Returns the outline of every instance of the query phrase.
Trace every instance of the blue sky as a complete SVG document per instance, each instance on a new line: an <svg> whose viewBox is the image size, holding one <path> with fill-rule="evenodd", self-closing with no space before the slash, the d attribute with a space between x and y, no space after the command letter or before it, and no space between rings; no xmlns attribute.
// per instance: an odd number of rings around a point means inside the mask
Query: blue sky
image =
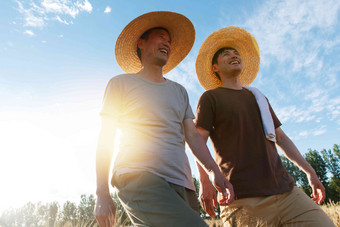
<svg viewBox="0 0 340 227"><path fill-rule="evenodd" d="M340 1L336 0L234 1L225 0L211 1L164 1L160 0L146 1L129 0L125 1L61 0L12 0L0 2L0 139L0 177L2 181L1 205L0 210L10 206L18 206L28 201L78 201L82 193L95 193L95 175L94 162L96 142L100 124L99 113L104 89L110 78L123 72L116 63L114 53L115 42L122 29L134 18L146 12L163 10L178 12L188 17L196 28L196 39L192 50L182 63L165 76L186 86L194 112L199 97L204 91L197 80L195 72L195 60L199 49L204 40L214 31L227 26L239 26L249 31L256 39L259 45L261 54L261 64L259 73L252 85L259 88L268 98L282 123L282 128L290 137L303 154L309 148L320 150L324 148L329 149L335 144L339 144L340 124L340 63L339 59L340 47ZM197 177L196 167L192 165L193 173ZM194 159L187 152L192 164Z"/></svg>

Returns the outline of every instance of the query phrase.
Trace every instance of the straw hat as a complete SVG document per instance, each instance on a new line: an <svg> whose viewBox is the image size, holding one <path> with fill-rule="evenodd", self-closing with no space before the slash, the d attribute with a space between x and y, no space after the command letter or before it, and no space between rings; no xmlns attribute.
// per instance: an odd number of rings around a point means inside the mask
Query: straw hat
<svg viewBox="0 0 340 227"><path fill-rule="evenodd" d="M167 73L183 60L190 51L193 45L195 38L195 30L193 25L189 19L182 15L177 13L165 11L157 11L144 14L136 18L126 26L118 37L115 48L115 54L117 62L125 73L136 73L140 71L142 67L141 62L137 55L137 44L138 40L143 33L148 30L155 27L164 27L169 31L171 38L171 54L166 65L163 68L163 74Z"/></svg>
<svg viewBox="0 0 340 227"><path fill-rule="evenodd" d="M213 33L205 40L200 49L198 55L196 62L196 72L199 80L202 86L207 90L213 89L218 87L221 85L221 81L216 76L212 69L212 60L215 53L220 49L224 47L231 47L237 50L242 58L243 66L242 71L240 75L240 79L242 86L249 86L253 82L257 75L259 69L260 63L260 54L258 45L254 37L244 29L237 27L231 26L219 30Z"/></svg>

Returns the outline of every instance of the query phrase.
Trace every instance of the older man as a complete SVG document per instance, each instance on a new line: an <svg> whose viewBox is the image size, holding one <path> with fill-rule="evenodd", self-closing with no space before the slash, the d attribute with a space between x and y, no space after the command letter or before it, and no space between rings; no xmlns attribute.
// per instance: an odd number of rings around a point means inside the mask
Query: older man
<svg viewBox="0 0 340 227"><path fill-rule="evenodd" d="M183 60L190 50L194 41L194 28L190 21L182 15L171 12L150 12L135 19L126 26L118 38L116 45L116 58L118 63L127 74L119 75L111 79L106 89L101 113L102 122L97 151L97 202L95 210L95 216L101 226L111 226L114 221L115 205L110 196L108 184L108 177L116 135L116 129L120 130L119 149L114 165L112 184L117 190L117 195L133 224L137 226L206 226L205 222L200 218L198 211L198 205L189 164L185 151L185 141L188 143L194 155L208 173L213 177L215 185L228 199L232 199L232 192L227 194L226 189L231 185L223 176L210 154L201 136L197 131L193 122L194 117L189 102L187 92L181 85L162 76Z"/></svg>

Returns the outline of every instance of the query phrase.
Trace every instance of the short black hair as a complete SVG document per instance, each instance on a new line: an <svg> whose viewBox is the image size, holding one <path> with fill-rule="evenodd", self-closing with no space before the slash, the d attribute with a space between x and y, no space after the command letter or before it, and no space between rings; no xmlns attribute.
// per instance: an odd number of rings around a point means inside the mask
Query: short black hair
<svg viewBox="0 0 340 227"><path fill-rule="evenodd" d="M140 37L140 39L147 40L149 38L149 34L154 30L159 29L165 30L169 35L170 37L170 32L168 31L169 30L163 27L154 27L150 29L149 29L143 33ZM141 60L141 51L137 43L137 55L140 60Z"/></svg>
<svg viewBox="0 0 340 227"><path fill-rule="evenodd" d="M222 47L224 48L220 48L214 55L212 61L212 65L215 64L219 63L218 62L218 58L220 54L222 54L223 51L228 50L236 50L235 48L229 47ZM220 81L221 79L218 73L216 71L215 74Z"/></svg>

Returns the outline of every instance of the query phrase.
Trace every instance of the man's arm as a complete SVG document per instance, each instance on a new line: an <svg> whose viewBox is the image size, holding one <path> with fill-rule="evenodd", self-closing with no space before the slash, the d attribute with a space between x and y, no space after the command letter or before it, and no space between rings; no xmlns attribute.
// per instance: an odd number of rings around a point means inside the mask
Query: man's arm
<svg viewBox="0 0 340 227"><path fill-rule="evenodd" d="M188 144L191 149L193 154L196 158L197 161L200 165L205 171L205 172L212 176L213 182L217 190L223 194L226 200L223 205L229 204L233 201L234 197L233 187L230 183L222 174L219 169L217 165L210 154L205 142L200 134L197 130L192 120L193 119L185 119L184 122L185 137ZM209 179L208 175L206 179Z"/></svg>
<svg viewBox="0 0 340 227"><path fill-rule="evenodd" d="M97 197L96 208L95 206L94 214L98 222L101 227L110 227L114 225L115 214L116 212L116 207L110 194L109 185L108 181L113 154L114 144L116 132L116 127L115 122L112 118L106 117L102 117L102 124L101 129L99 135L97 148L96 155L96 164L97 186L97 192L96 190Z"/></svg>
<svg viewBox="0 0 340 227"><path fill-rule="evenodd" d="M211 217L215 217L216 215L214 210L214 206L217 210L218 206L218 205L216 193L215 189L211 183L208 175L207 174L198 162L197 163L196 161L199 172L200 183L199 200L205 212L207 212ZM209 131L202 128L197 128L197 130L200 134L202 137L204 142L206 143L210 133Z"/></svg>
<svg viewBox="0 0 340 227"><path fill-rule="evenodd" d="M303 171L305 172L308 178L310 186L311 186L313 193L311 196L314 198L312 198L316 203L321 204L325 198L325 189L321 182L319 180L314 170L310 165L303 157L294 144L289 138L283 131L280 127L279 127L275 129L275 130L277 142L276 142L283 154Z"/></svg>

